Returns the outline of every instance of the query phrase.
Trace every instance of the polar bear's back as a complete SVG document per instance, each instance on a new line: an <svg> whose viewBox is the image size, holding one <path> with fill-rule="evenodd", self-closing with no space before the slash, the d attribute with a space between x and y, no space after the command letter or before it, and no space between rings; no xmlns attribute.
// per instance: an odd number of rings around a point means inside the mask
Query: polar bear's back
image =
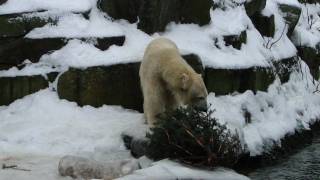
<svg viewBox="0 0 320 180"><path fill-rule="evenodd" d="M150 58L145 58L148 57L152 56L163 57L169 55L172 57L173 56L179 56L179 52L178 48L175 43L168 39L164 38L158 38L154 40L148 45L148 46L145 51L144 59L150 59Z"/></svg>
<svg viewBox="0 0 320 180"><path fill-rule="evenodd" d="M168 39L164 38L161 37L154 40L147 46L140 68L140 77L145 78L142 76L150 76L152 75L159 76L158 73L161 73L171 71L184 71L188 69L187 71L193 71L193 70L185 61L181 56L178 48L174 42Z"/></svg>
<svg viewBox="0 0 320 180"><path fill-rule="evenodd" d="M158 51L162 49L170 49L175 50L177 51L178 49L174 42L166 38L158 38L154 40L148 45L148 46L146 50L146 52L151 51L149 50L154 50Z"/></svg>

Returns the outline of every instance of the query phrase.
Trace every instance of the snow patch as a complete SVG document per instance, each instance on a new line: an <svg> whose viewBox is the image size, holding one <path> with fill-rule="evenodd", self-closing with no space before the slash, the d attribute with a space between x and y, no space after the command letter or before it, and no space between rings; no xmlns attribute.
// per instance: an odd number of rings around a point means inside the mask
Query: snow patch
<svg viewBox="0 0 320 180"><path fill-rule="evenodd" d="M87 19L80 14L67 14L58 18L58 21L56 25L50 24L45 25L44 27L36 28L26 35L27 38L35 39L63 37L68 38L75 38L98 37L105 37L122 36L123 32L119 25L113 22L106 20L103 14L98 11L97 9L93 9L89 14L90 19ZM41 16L44 16L49 14L45 14Z"/></svg>
<svg viewBox="0 0 320 180"><path fill-rule="evenodd" d="M79 107L76 103L60 100L56 92L46 89L25 97L21 100L17 100L8 106L0 107L0 114L1 119L0 128L0 154L21 154L25 153L49 155L51 156L56 155L76 154L86 152L92 152L104 150L109 152L123 150L125 149L121 136L121 132L137 129L141 132L145 132L146 130L142 114L137 112L123 109L119 107L105 106L98 108L94 108L90 106Z"/></svg>
<svg viewBox="0 0 320 180"><path fill-rule="evenodd" d="M259 155L265 152L276 143L277 143L287 134L293 133L297 130L302 129L308 129L310 124L312 124L314 120L319 119L320 115L319 109L320 107L320 97L318 93L314 93L317 84L313 84L313 79L309 73L302 75L296 72L291 75L289 82L282 85L278 80L276 81L269 87L268 92L258 92L254 95L252 91L247 91L243 94L215 97L213 93L209 94L208 101L212 106L211 108L216 110L213 116L217 117L222 123L226 123L232 129L237 129L238 133L243 134L244 141L242 142L247 145L251 156ZM246 123L244 116L245 110L251 114L250 123ZM308 70L307 64L302 63L302 70Z"/></svg>
<svg viewBox="0 0 320 180"><path fill-rule="evenodd" d="M28 12L44 10L58 10L67 11L82 12L87 11L91 9L93 4L97 1L95 0L78 0L74 1L62 0L8 0L7 2L0 6L0 14L8 14L17 13Z"/></svg>
<svg viewBox="0 0 320 180"><path fill-rule="evenodd" d="M320 42L320 4L303 4L302 6L301 4L302 10L302 12L298 23L295 29L294 34L292 39L297 46L305 46L315 48Z"/></svg>

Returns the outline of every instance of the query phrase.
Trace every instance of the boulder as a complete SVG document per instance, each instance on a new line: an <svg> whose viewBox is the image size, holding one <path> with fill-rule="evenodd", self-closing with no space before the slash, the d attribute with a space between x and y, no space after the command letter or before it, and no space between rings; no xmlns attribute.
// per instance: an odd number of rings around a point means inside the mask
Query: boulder
<svg viewBox="0 0 320 180"><path fill-rule="evenodd" d="M52 73L47 74L48 78L48 80L42 76L40 75L28 76L6 77L0 77L0 106L3 105L8 105L14 101L21 98L25 96L36 92L42 89L44 89L48 87L48 81L53 81L57 75L58 74L54 72Z"/></svg>
<svg viewBox="0 0 320 180"><path fill-rule="evenodd" d="M39 39L19 38L10 37L6 38L0 38L0 69L9 69L10 67L17 66L23 62L24 60L28 59L32 62L38 62L41 56L56 50L60 49L67 43L68 39L62 38L47 38ZM114 37L110 37L94 38L96 41L95 47L99 48L101 50L107 50L111 45L115 45L122 46L125 41L125 36L116 36ZM93 38L83 38L80 40L86 41Z"/></svg>
<svg viewBox="0 0 320 180"><path fill-rule="evenodd" d="M290 75L291 73L299 68L299 60L297 56L293 56L295 57L292 57L280 60L280 61L273 62L274 69L273 71L277 74L280 79L281 83L285 83L289 81Z"/></svg>
<svg viewBox="0 0 320 180"><path fill-rule="evenodd" d="M164 31L168 23L174 21L178 21L179 17L179 0L144 0L142 4L139 16L139 19L138 28L149 34L151 34L158 31Z"/></svg>
<svg viewBox="0 0 320 180"><path fill-rule="evenodd" d="M202 26L210 22L210 9L214 3L209 0L188 0L190 1L182 0L145 0L141 8L139 18L138 28L150 34L160 31L164 31L167 24L172 21L176 22L187 23L194 23Z"/></svg>
<svg viewBox="0 0 320 180"><path fill-rule="evenodd" d="M125 19L132 23L136 22L138 19L138 17L140 9L142 2L142 0L100 0L98 3L98 7L103 11L105 12L111 17L115 19Z"/></svg>
<svg viewBox="0 0 320 180"><path fill-rule="evenodd" d="M123 46L124 43L126 38L124 37L126 36L116 36L112 37L107 37L97 38L97 44L95 44L95 47L99 49L105 51L103 50L107 50L110 46L114 45L119 46Z"/></svg>
<svg viewBox="0 0 320 180"><path fill-rule="evenodd" d="M196 72L200 74L204 77L205 76L205 72L204 67L200 58L200 57L194 54L189 54L187 55L183 55L183 57L186 61Z"/></svg>
<svg viewBox="0 0 320 180"><path fill-rule="evenodd" d="M61 75L58 82L58 93L60 98L76 102L80 105L90 105L96 107L101 106L105 104L110 105L121 105L128 108L142 111L142 94L140 89L139 72L140 63L130 63L128 64L121 64L104 67L105 66L92 67L82 70L73 68Z"/></svg>
<svg viewBox="0 0 320 180"><path fill-rule="evenodd" d="M298 51L298 53L301 58L308 66L312 75L315 79L319 79L319 75L320 57L320 45L319 43L318 48L304 47L303 46L297 47Z"/></svg>
<svg viewBox="0 0 320 180"><path fill-rule="evenodd" d="M126 134L122 134L122 139L126 148L131 151L132 156L136 158L140 158L145 155L147 154L147 149L150 142L147 138L136 138L130 135Z"/></svg>
<svg viewBox="0 0 320 180"><path fill-rule="evenodd" d="M133 159L121 160L106 162L102 162L87 158L76 156L72 156L68 155L61 158L59 162L58 169L60 176L69 176L76 179L113 179L130 174L134 171L139 169L139 164L138 160Z"/></svg>
<svg viewBox="0 0 320 180"><path fill-rule="evenodd" d="M303 3L314 4L319 3L319 0L297 0L301 3Z"/></svg>
<svg viewBox="0 0 320 180"><path fill-rule="evenodd" d="M290 36L292 35L296 25L297 25L298 22L302 11L300 7L285 4L281 4L280 3L279 8L282 12L287 25L288 25L288 31L287 33L288 37L292 37Z"/></svg>
<svg viewBox="0 0 320 180"><path fill-rule="evenodd" d="M0 15L0 38L17 37L22 37L24 36L33 29L38 27L42 27L49 22L38 17L28 17L22 16L25 14L9 14L7 15Z"/></svg>
<svg viewBox="0 0 320 180"><path fill-rule="evenodd" d="M184 23L194 23L200 25L200 26L205 25L209 23L211 19L210 16L210 9L212 8L213 4L213 2L209 0L180 0L180 6L179 4L180 10L180 17L179 22Z"/></svg>
<svg viewBox="0 0 320 180"><path fill-rule="evenodd" d="M6 0L0 0L0 5L5 3L6 2L8 1Z"/></svg>
<svg viewBox="0 0 320 180"><path fill-rule="evenodd" d="M272 84L275 78L274 74L272 73L271 68L253 67L252 68L242 69L219 69L207 68L206 71L205 81L208 92L213 92L217 95L224 95L229 94L235 92L239 92L241 93L247 90L252 90L253 92L260 91L266 91L270 84Z"/></svg>
<svg viewBox="0 0 320 180"><path fill-rule="evenodd" d="M206 87L208 91L209 92L213 92L217 95L225 95L236 91L240 88L240 84L239 71L237 70L222 69L218 69L206 68L205 73L206 71L205 80Z"/></svg>
<svg viewBox="0 0 320 180"><path fill-rule="evenodd" d="M242 31L239 35L233 35L225 36L223 37L225 42L226 46L230 46L230 45L234 48L238 49L239 50L241 49L241 45L246 43L247 41L247 35L246 31Z"/></svg>
<svg viewBox="0 0 320 180"><path fill-rule="evenodd" d="M248 16L251 16L262 11L265 7L266 5L266 0L253 0L249 1L246 1L245 6L246 11Z"/></svg>
<svg viewBox="0 0 320 180"><path fill-rule="evenodd" d="M125 19L132 23L135 22L139 19L138 28L149 34L160 31L164 31L166 26L170 22L193 23L201 25L209 24L210 20L210 9L214 3L210 0L168 0L132 0L134 1L126 0L100 0L99 5L100 9L108 14L115 19Z"/></svg>
<svg viewBox="0 0 320 180"><path fill-rule="evenodd" d="M60 49L61 48L66 44L65 40L61 38L50 38L40 39L18 38L1 38L0 41L0 64L3 67L7 66L8 67L16 66L20 64L25 60L28 59L32 62L38 62L41 56L49 52Z"/></svg>
<svg viewBox="0 0 320 180"><path fill-rule="evenodd" d="M252 22L257 30L259 31L262 36L269 37L273 37L275 33L275 22L274 15L272 15L269 17L264 16L258 12L250 17L252 21Z"/></svg>

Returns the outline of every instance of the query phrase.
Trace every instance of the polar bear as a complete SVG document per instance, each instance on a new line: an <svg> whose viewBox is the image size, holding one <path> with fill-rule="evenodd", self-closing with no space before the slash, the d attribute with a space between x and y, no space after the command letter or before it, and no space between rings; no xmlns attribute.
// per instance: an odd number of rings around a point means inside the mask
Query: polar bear
<svg viewBox="0 0 320 180"><path fill-rule="evenodd" d="M199 108L206 109L207 105L206 98L208 94L201 75L196 73L186 62L181 56L175 43L168 39L164 38L157 38L148 45L145 51L143 59L141 63L139 73L144 101L143 107L146 120L150 127L154 127L160 114L166 111L175 109L182 105L192 105Z"/></svg>

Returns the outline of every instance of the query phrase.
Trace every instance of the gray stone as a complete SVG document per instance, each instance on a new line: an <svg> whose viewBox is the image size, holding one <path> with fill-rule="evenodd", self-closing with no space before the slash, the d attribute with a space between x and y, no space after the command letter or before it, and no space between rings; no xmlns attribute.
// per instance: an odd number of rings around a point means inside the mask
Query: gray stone
<svg viewBox="0 0 320 180"><path fill-rule="evenodd" d="M273 63L275 69L274 70L276 74L277 74L280 79L281 83L285 83L289 81L290 75L291 73L299 68L298 65L298 61L299 61L298 57L294 56L294 57L287 58Z"/></svg>
<svg viewBox="0 0 320 180"><path fill-rule="evenodd" d="M6 0L0 0L0 5L5 3L6 2L8 1Z"/></svg>
<svg viewBox="0 0 320 180"><path fill-rule="evenodd" d="M288 26L288 30L287 34L290 38L298 22L302 11L300 7L298 7L290 5L284 4L280 4L279 7L282 12L283 12L285 21Z"/></svg>
<svg viewBox="0 0 320 180"><path fill-rule="evenodd" d="M310 4L314 4L319 3L319 0L297 0L301 3L305 3L306 5L306 3Z"/></svg>
<svg viewBox="0 0 320 180"><path fill-rule="evenodd" d="M61 48L66 44L65 40L61 38L51 38L39 39L17 38L0 38L0 65L2 65L8 67L16 66L20 64L25 60L28 59L32 62L38 62L41 56L49 52L60 49Z"/></svg>
<svg viewBox="0 0 320 180"><path fill-rule="evenodd" d="M139 18L138 28L149 34L160 31L164 31L166 26L169 22L194 23L201 25L209 24L210 20L210 9L214 3L210 0L168 0L104 0L100 0L99 5L100 9L104 11L108 14L115 19L125 19L132 23L137 21Z"/></svg>
<svg viewBox="0 0 320 180"><path fill-rule="evenodd" d="M239 92L241 93L250 90L254 92L259 91L266 91L270 84L272 84L275 78L275 76L270 68L252 67L253 68L241 69L219 69L207 68L206 71L205 81L208 92L213 92L217 95L223 95L230 94L234 92Z"/></svg>
<svg viewBox="0 0 320 180"><path fill-rule="evenodd" d="M7 15L0 15L0 38L20 37L24 36L33 29L38 27L42 27L43 26L49 22L54 22L51 20L44 20L38 17L27 18L22 15L24 14L9 14Z"/></svg>
<svg viewBox="0 0 320 180"><path fill-rule="evenodd" d="M310 71L312 75L315 79L319 79L319 75L320 57L320 47L319 49L315 49L310 47L297 47L298 51L298 53L301 58L309 67Z"/></svg>
<svg viewBox="0 0 320 180"><path fill-rule="evenodd" d="M0 77L0 85L1 83L0 90L0 106L3 105L8 105L14 101L23 97L27 95L31 94L40 90L48 87L48 82L44 77L40 75L35 75L37 76L28 76L8 77ZM52 73L51 75L47 75L50 76L54 76Z"/></svg>
<svg viewBox="0 0 320 180"><path fill-rule="evenodd" d="M65 99L76 102L80 105L91 105L95 107L101 106L105 104L110 105L121 105L127 108L133 109L137 110L142 111L142 96L140 88L139 73L139 63L132 63L128 64L121 64L105 67L102 66L98 67L91 67L84 70L76 69L71 69L60 76L58 83L58 93L60 98Z"/></svg>
<svg viewBox="0 0 320 180"><path fill-rule="evenodd" d="M112 179L116 178L130 174L134 171L139 169L139 162L134 159L121 160L106 162L102 162L91 159L86 158L77 156L72 156L68 155L63 157L59 162L58 169L60 176L69 176L73 178L82 179Z"/></svg>
<svg viewBox="0 0 320 180"><path fill-rule="evenodd" d="M186 61L196 72L200 74L204 77L205 76L205 72L204 67L200 58L200 57L194 54L189 54L187 55L183 55L183 57Z"/></svg>
<svg viewBox="0 0 320 180"><path fill-rule="evenodd" d="M251 16L262 11L265 8L266 4L266 0L251 0L250 2L246 2L245 7L246 11L248 16Z"/></svg>
<svg viewBox="0 0 320 180"><path fill-rule="evenodd" d="M259 31L262 36L270 37L274 37L275 31L275 22L274 15L272 15L269 17L264 16L259 13L256 13L250 17L252 21L252 22L257 30Z"/></svg>
<svg viewBox="0 0 320 180"><path fill-rule="evenodd" d="M114 45L119 46L123 46L124 43L126 38L124 37L126 36L116 36L112 37L107 37L97 38L97 44L94 46L101 50L107 50L110 46Z"/></svg>
<svg viewBox="0 0 320 180"><path fill-rule="evenodd" d="M111 17L115 19L125 19L132 23L136 22L138 19L138 17L142 1L143 0L102 0L98 1L98 6L101 10L105 12Z"/></svg>
<svg viewBox="0 0 320 180"><path fill-rule="evenodd" d="M239 35L233 35L225 36L223 37L226 45L228 46L232 45L231 46L239 50L241 49L241 45L246 43L247 41L247 35L246 31L242 31Z"/></svg>
<svg viewBox="0 0 320 180"><path fill-rule="evenodd" d="M63 38L48 38L38 39L20 38L16 38L10 37L12 38L0 38L0 69L9 69L10 67L17 66L23 62L24 60L28 59L32 62L38 62L41 56L50 52L60 49L67 43L67 39ZM109 37L95 38L96 42L95 46L101 50L107 50L110 46L114 45L121 46L124 44L125 38L124 36L116 36L114 37ZM86 41L93 38L83 38L80 40Z"/></svg>

